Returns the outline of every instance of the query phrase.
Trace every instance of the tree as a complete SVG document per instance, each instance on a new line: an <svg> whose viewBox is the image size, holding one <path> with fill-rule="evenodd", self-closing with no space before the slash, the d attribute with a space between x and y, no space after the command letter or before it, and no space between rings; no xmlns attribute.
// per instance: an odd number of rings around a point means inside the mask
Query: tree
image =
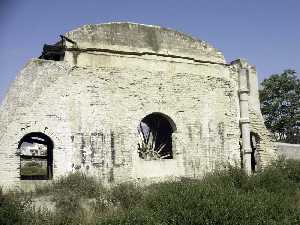
<svg viewBox="0 0 300 225"><path fill-rule="evenodd" d="M277 141L281 141L289 143L300 143L300 80L297 76L295 70L286 70L280 74L271 75L268 79L263 80L259 93L260 95L261 109L265 120L265 124L268 129L273 133Z"/></svg>

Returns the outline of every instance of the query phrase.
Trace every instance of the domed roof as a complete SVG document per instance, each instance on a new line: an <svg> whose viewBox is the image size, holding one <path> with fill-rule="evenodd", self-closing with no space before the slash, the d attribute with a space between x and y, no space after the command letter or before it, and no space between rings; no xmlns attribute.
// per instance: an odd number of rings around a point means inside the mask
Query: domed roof
<svg viewBox="0 0 300 225"><path fill-rule="evenodd" d="M93 25L85 25L67 33L66 36L70 39L76 42L78 48L87 49L96 49L114 50L120 52L128 53L132 52L140 54L156 54L164 56L179 57L196 60L218 63L226 63L223 54L218 50L206 42L199 40L180 32L173 30L156 26L124 22L112 22L114 23L109 23Z"/></svg>

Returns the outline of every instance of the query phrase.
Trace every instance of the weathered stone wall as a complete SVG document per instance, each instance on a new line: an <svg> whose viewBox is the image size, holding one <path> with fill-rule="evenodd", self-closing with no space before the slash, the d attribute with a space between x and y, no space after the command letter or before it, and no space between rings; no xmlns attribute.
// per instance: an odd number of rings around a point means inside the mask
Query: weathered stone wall
<svg viewBox="0 0 300 225"><path fill-rule="evenodd" d="M300 146L299 144L295 144L281 143L277 142L277 151L279 156L282 156L288 159L291 159L300 160Z"/></svg>
<svg viewBox="0 0 300 225"><path fill-rule="evenodd" d="M165 178L182 176L189 177L200 177L212 170L222 163L240 164L240 138L239 119L240 115L238 91L238 73L236 67L226 64L221 53L204 42L197 41L180 33L156 27L149 27L138 25L115 25L87 26L67 34L69 38L77 42L77 46L68 43L64 61L57 62L49 60L34 59L27 64L11 87L0 109L0 169L1 185L20 185L27 182L19 180L20 157L16 154L19 141L26 134L33 132L42 132L49 136L54 143L53 156L53 177L56 178L69 172L80 171L95 176L104 182L119 182L135 179ZM174 159L146 161L140 158L137 153L138 135L137 127L142 119L153 112L160 112L171 118L177 127L172 137ZM264 160L273 155L257 102L257 89L253 90L251 100L251 125L253 130L261 136L261 159ZM256 78L256 73L252 72L250 77Z"/></svg>
<svg viewBox="0 0 300 225"><path fill-rule="evenodd" d="M120 181L137 177L168 176L199 176L215 167L217 162L232 160L239 161L238 137L239 133L237 116L238 112L232 87L230 82L223 78L209 76L210 73L222 75L229 72L223 66L189 65L178 63L161 62L161 66L140 69L143 59L136 59L136 67L109 67L87 68L69 67L58 62L39 60L33 60L22 72L15 84L18 88L13 90L15 95L20 96L19 104L12 101L6 107L12 107L14 114L9 115L11 123L1 125L8 128L2 131L1 148L7 151L1 151L5 164L0 167L1 173L6 174L7 182L16 180L18 176L18 159L15 155L17 145L22 136L33 131L45 132L54 141L54 177L76 170L83 170L90 174L96 175L101 179L107 181ZM137 127L141 119L152 112L161 112L171 117L176 124L177 130L174 134L174 159L158 161L144 161L137 156L137 146L138 140ZM32 74L36 74L36 78L30 81L30 85L21 80ZM38 85L42 93L27 92L33 85ZM153 165L158 171L153 171ZM47 81L52 82L48 87ZM49 81L54 75L55 79ZM117 58L114 62L118 63Z"/></svg>
<svg viewBox="0 0 300 225"><path fill-rule="evenodd" d="M130 53L137 56L144 55L155 55L167 56L175 58L184 58L192 60L199 60L207 62L226 63L223 54L218 50L206 42L177 31L156 26L136 24L132 23L122 23L110 23L98 25L86 25L78 28L66 34L67 37L76 42L76 45L69 42L66 43L68 47L77 47L83 50L90 50L111 52L116 51L121 55Z"/></svg>
<svg viewBox="0 0 300 225"><path fill-rule="evenodd" d="M277 158L276 149L277 148L276 144L272 138L272 136L265 126L263 117L261 113L260 106L258 87L258 82L257 75L255 67L251 65L245 61L243 61L248 71L248 84L247 84L249 91L249 110L250 128L250 132L254 134L257 138L257 148L258 156L257 154L258 160L257 158L258 164L258 168L262 168L266 166L273 160ZM236 62L232 62L231 68L232 72L231 76L237 83L239 79L237 76L239 68Z"/></svg>

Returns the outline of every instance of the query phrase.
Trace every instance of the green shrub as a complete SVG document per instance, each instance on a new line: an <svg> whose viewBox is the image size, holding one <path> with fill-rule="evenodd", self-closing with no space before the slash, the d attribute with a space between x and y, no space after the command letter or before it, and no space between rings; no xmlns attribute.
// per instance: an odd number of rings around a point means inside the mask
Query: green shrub
<svg viewBox="0 0 300 225"><path fill-rule="evenodd" d="M159 225L159 224L163 225L163 223L161 223L148 211L142 208L133 208L125 213L121 211L118 211L118 212L111 215L110 217L106 217L102 218L95 223L97 225Z"/></svg>
<svg viewBox="0 0 300 225"><path fill-rule="evenodd" d="M217 224L221 225L244 224L298 224L292 221L300 222L299 215L300 211L292 206L291 202L287 199L285 195L279 195L271 193L265 190L256 190L252 192L247 192L237 188L235 189L229 186L217 186L210 183L202 184L200 181L193 184L187 184L172 183L155 188L157 191L147 196L145 210L152 212L159 221L159 223L168 224Z"/></svg>
<svg viewBox="0 0 300 225"><path fill-rule="evenodd" d="M27 212L32 209L31 208L31 200L30 196L22 192L13 192L11 191L5 194L3 192L1 186L0 188L0 224L3 225L9 225L22 224L22 222L27 216Z"/></svg>
<svg viewBox="0 0 300 225"><path fill-rule="evenodd" d="M67 192L72 191L70 192L76 193L82 197L86 197L88 198L93 197L98 195L99 191L103 190L101 184L96 181L93 177L90 177L82 173L72 173L67 176L62 177L53 183L53 191L56 192L66 191Z"/></svg>
<svg viewBox="0 0 300 225"><path fill-rule="evenodd" d="M55 194L66 193L64 194L72 193L76 193L79 199L83 197L88 198L97 197L98 195L104 191L104 189L101 183L97 182L94 178L86 175L82 173L70 173L69 175L60 177L58 180L54 180L51 184L45 185L36 186L35 192L39 195L51 194Z"/></svg>
<svg viewBox="0 0 300 225"><path fill-rule="evenodd" d="M141 188L136 185L132 183L122 183L112 188L110 192L110 200L115 204L120 204L121 208L128 209L132 208L139 204L141 202L142 198L142 193Z"/></svg>
<svg viewBox="0 0 300 225"><path fill-rule="evenodd" d="M169 225L203 224L208 225L296 225L300 224L300 162L292 160L278 160L261 172L249 177L239 168L228 166L226 170L218 170L206 176L201 180L191 179L183 179L179 181L157 183L142 188L132 183L125 183L117 185L108 190L91 177L78 173L63 177L49 185L42 187L37 187L37 194L43 194L52 195L56 205L56 212L50 212L46 210L32 208L30 196L24 193L14 192L3 194L0 188L0 225L7 225L85 225L132 224L136 225L143 224L150 225L154 224ZM81 203L83 199L91 203L91 208Z"/></svg>
<svg viewBox="0 0 300 225"><path fill-rule="evenodd" d="M283 164L282 169L283 173L285 173L289 179L296 183L296 184L300 185L300 161L298 160L292 160L291 159L281 162Z"/></svg>
<svg viewBox="0 0 300 225"><path fill-rule="evenodd" d="M137 208L144 212L140 219L148 217L149 221L155 221L155 224L216 224L220 225L245 224L283 224L290 225L295 224L300 224L300 210L295 203L299 189L299 183L297 179L297 175L299 170L299 163L287 161L282 162L278 161L258 174L248 177L241 169L229 166L226 170L220 170L208 175L202 180L191 180L185 179L179 182L168 182L156 184L147 187L140 203L136 205L134 209L128 210L117 220L115 217L112 224L120 224L123 222L129 224L124 218L128 219L133 211Z"/></svg>
<svg viewBox="0 0 300 225"><path fill-rule="evenodd" d="M290 160L285 160L281 159L274 162L268 167L259 173L254 176L250 176L248 184L250 183L252 188L260 189L264 189L270 192L277 193L282 192L286 195L292 195L296 193L300 186L300 161Z"/></svg>

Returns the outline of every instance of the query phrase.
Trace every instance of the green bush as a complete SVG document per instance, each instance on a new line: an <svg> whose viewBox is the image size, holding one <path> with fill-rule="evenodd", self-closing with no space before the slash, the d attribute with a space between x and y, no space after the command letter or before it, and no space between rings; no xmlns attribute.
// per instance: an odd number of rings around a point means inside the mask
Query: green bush
<svg viewBox="0 0 300 225"><path fill-rule="evenodd" d="M145 206L146 210L152 212L159 221L159 223L168 224L218 224L222 225L243 224L298 224L292 221L300 222L300 211L294 207L286 196L282 194L280 195L271 193L266 190L255 190L251 192L243 190L239 188L232 188L232 186L219 186L214 183L209 183L203 184L200 182L195 182L191 184L172 183L157 187L156 191L146 197L146 202Z"/></svg>
<svg viewBox="0 0 300 225"><path fill-rule="evenodd" d="M111 215L112 216L102 218L94 223L97 225L160 225L158 224L164 225L158 221L150 212L142 208L133 208L125 213L121 211Z"/></svg>
<svg viewBox="0 0 300 225"><path fill-rule="evenodd" d="M134 207L140 203L142 199L142 192L140 188L136 185L132 183L122 183L112 188L110 192L110 200L115 204L119 204L121 208L128 210Z"/></svg>
<svg viewBox="0 0 300 225"><path fill-rule="evenodd" d="M102 190L103 189L102 185L93 178L82 173L72 173L67 176L62 177L59 179L53 182L48 189L46 187L46 191L49 191L55 193L63 193L61 192L70 193L75 193L80 197L85 197L89 198L97 196Z"/></svg>
<svg viewBox="0 0 300 225"><path fill-rule="evenodd" d="M37 225L41 224L50 225L96 225L132 224L137 225L142 224L181 225L192 224L217 225L300 225L300 161L288 160L280 160L275 162L264 170L249 177L239 168L228 166L226 170L218 170L206 176L201 180L191 179L183 179L179 181L156 183L143 188L131 183L125 183L117 185L109 189L105 189L101 184L92 178L78 173L63 177L49 185L37 188L33 195L51 195L56 204L56 212L50 212L45 210L33 208L28 194L17 192L9 192L5 194L0 190L0 225ZM82 204L82 200L93 203L88 207Z"/></svg>
<svg viewBox="0 0 300 225"><path fill-rule="evenodd" d="M300 162L296 160L285 160L279 162L284 165L282 167L281 165L282 172L287 176L289 180L293 181L294 183L299 185L300 183Z"/></svg>
<svg viewBox="0 0 300 225"><path fill-rule="evenodd" d="M13 192L11 191L5 194L3 192L1 187L0 189L0 224L3 225L21 225L23 221L25 221L28 217L28 216L27 212L31 210L31 201L30 196L22 192Z"/></svg>
<svg viewBox="0 0 300 225"><path fill-rule="evenodd" d="M261 172L249 177L241 169L229 166L226 170L220 170L208 175L202 180L189 180L185 179L179 182L168 182L156 184L147 187L141 202L133 209L125 211L125 215L119 218L123 222L130 217L136 208L144 212L140 219L148 216L149 222L155 220L155 224L216 224L220 225L245 224L300 224L300 210L296 203L298 198L299 203L299 173L300 161L281 160L276 162ZM114 219L112 224L121 224L119 220Z"/></svg>

